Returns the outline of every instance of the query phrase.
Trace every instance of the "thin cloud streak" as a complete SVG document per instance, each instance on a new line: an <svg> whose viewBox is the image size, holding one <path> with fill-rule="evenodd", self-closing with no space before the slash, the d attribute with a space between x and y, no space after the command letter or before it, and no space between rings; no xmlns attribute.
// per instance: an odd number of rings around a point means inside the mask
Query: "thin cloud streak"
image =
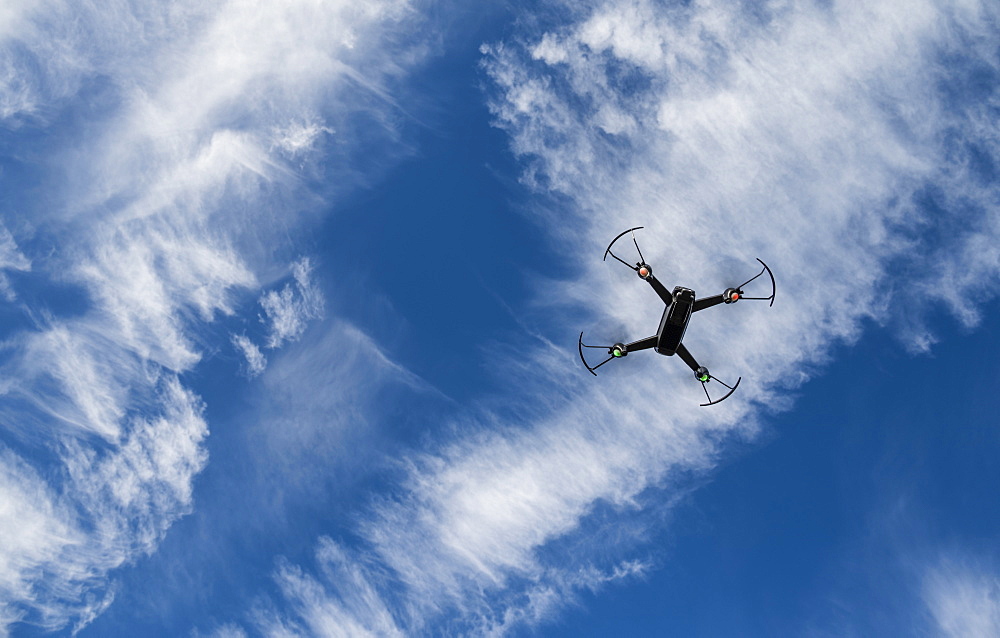
<svg viewBox="0 0 1000 638"><path fill-rule="evenodd" d="M0 626L5 628L24 617L24 612L10 602L31 598L36 585L31 577L32 572L37 566L67 554L84 539L68 514L58 506L57 498L44 480L29 466L10 452L5 450L0 453L0 488L4 496L3 505L0 509L0 532L4 539L4 554L0 566Z"/></svg>
<svg viewBox="0 0 1000 638"><path fill-rule="evenodd" d="M949 638L970 637L986 638L1000 634L1000 578L995 574L986 573L974 566L978 561L969 564L946 557L941 560L940 564L928 569L923 578L923 598L936 626L937 635Z"/></svg>
<svg viewBox="0 0 1000 638"><path fill-rule="evenodd" d="M31 262L20 250L13 236L7 228L0 223L0 292L8 302L13 302L17 298L7 274L2 270L11 270L24 272L31 270Z"/></svg>
<svg viewBox="0 0 1000 638"><path fill-rule="evenodd" d="M31 262L19 249L13 236L6 227L0 224L0 269L11 269L21 271L27 271L31 269Z"/></svg>
<svg viewBox="0 0 1000 638"><path fill-rule="evenodd" d="M404 636L375 589L361 569L350 560L344 550L328 538L321 538L315 555L320 567L320 579L307 575L299 568L286 564L279 567L276 579L283 594L291 603L302 623L296 627L303 634L350 638L356 636ZM288 621L279 622L281 627L288 627Z"/></svg>

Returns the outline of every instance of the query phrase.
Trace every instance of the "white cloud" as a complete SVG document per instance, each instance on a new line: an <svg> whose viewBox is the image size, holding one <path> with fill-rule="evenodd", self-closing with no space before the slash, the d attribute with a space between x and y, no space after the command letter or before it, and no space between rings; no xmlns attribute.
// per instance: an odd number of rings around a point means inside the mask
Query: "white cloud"
<svg viewBox="0 0 1000 638"><path fill-rule="evenodd" d="M51 326L46 330L28 335L24 340L23 354L18 362L18 371L12 388L32 401L39 410L67 425L97 434L110 441L116 441L121 433L121 420L125 414L131 380L139 374L140 362L133 354L124 351L101 333L99 327L82 322L69 322Z"/></svg>
<svg viewBox="0 0 1000 638"><path fill-rule="evenodd" d="M312 266L308 258L303 258L293 264L292 270L295 282L295 288L287 284L280 292L269 291L262 296L259 301L264 310L269 333L267 341L267 348L279 348L284 342L298 340L310 320L317 319L322 316L324 304L322 294L311 281Z"/></svg>
<svg viewBox="0 0 1000 638"><path fill-rule="evenodd" d="M966 564L947 559L925 573L923 581L923 598L940 636L951 638L987 638L1000 635L1000 578L994 573L982 570L980 566Z"/></svg>
<svg viewBox="0 0 1000 638"><path fill-rule="evenodd" d="M5 269L12 269L22 271L27 271L31 269L31 261L21 253L14 238L8 229L2 224L0 224L0 268Z"/></svg>
<svg viewBox="0 0 1000 638"><path fill-rule="evenodd" d="M318 138L323 134L333 135L335 131L331 128L322 125L317 121L313 120L308 122L294 122L285 127L275 130L272 143L287 154L293 157L301 155L313 149Z"/></svg>
<svg viewBox="0 0 1000 638"><path fill-rule="evenodd" d="M279 567L276 579L283 595L291 605L296 617L292 622L300 635L318 635L334 637L389 636L404 636L367 576L355 561L351 560L341 547L328 538L321 538L316 553L321 578L316 578L304 573L301 569L287 564ZM275 633L269 628L263 628L268 635ZM278 626L288 627L287 620Z"/></svg>
<svg viewBox="0 0 1000 638"><path fill-rule="evenodd" d="M30 271L32 262L20 251L14 238L8 229L0 222L0 269L10 269L20 271ZM9 301L14 301L16 296L11 283L6 273L0 272L0 293ZM4 108L0 105L0 111Z"/></svg>
<svg viewBox="0 0 1000 638"><path fill-rule="evenodd" d="M235 625L230 624L226 624L215 630L211 635L212 638L247 638L246 632L241 628ZM199 634L195 634L197 637Z"/></svg>
<svg viewBox="0 0 1000 638"><path fill-rule="evenodd" d="M247 464L257 481L255 505L259 518L285 520L285 508L289 502L321 503L343 493L344 489L392 463L381 456L388 444L387 434L394 426L372 416L402 404L407 412L421 405L440 404L443 397L417 377L387 358L371 338L343 321L330 318L318 324L296 341L271 355L266 371L261 375L255 397L245 415L239 419L247 445Z"/></svg>
<svg viewBox="0 0 1000 638"><path fill-rule="evenodd" d="M33 570L71 552L83 540L82 535L73 524L71 514L58 505L58 500L44 480L29 466L6 449L0 452L0 489L5 497L0 502L0 533L4 540L4 550L0 555L0 627L7 627L25 614L12 602L32 597L36 585L31 577Z"/></svg>
<svg viewBox="0 0 1000 638"><path fill-rule="evenodd" d="M146 552L151 551L174 518L189 509L192 499L192 479L207 462L207 453L200 444L209 433L200 400L190 391L183 388L174 376L163 380L158 402L162 407L162 414L135 418L126 437L111 454L101 454L85 447L78 447L67 461L67 466L74 481L73 485L83 493L82 499L95 513L105 509L102 525L108 525L113 519L121 527L120 534ZM108 516L113 511L117 516Z"/></svg>
<svg viewBox="0 0 1000 638"><path fill-rule="evenodd" d="M244 356L248 366L247 371L250 377L254 377L259 375L265 370L267 363L266 357L261 352L259 348L245 335L237 335L233 334L231 338L233 344Z"/></svg>
<svg viewBox="0 0 1000 638"><path fill-rule="evenodd" d="M189 510L192 502L191 481L207 459L201 443L208 432L200 402L174 378L164 379L157 403L163 407L159 414L135 418L122 444L102 450L64 438L63 469L69 476L68 491L56 497L54 488L23 460L6 451L0 464L5 505L0 515L5 541L0 557L0 593L4 602L4 628L19 620L51 630L64 626L71 617L79 629L101 612L114 600L114 590L107 587L106 573L140 553L152 551L175 518Z"/></svg>
<svg viewBox="0 0 1000 638"><path fill-rule="evenodd" d="M397 617L402 612L388 608L382 593L388 585L385 576L361 555L345 549L325 536L318 541L316 553L317 576L309 575L300 568L281 562L274 576L283 596L291 608L291 614L282 615L274 612L256 616L254 625L265 635L382 636L398 636L412 634L417 627L411 626L407 630L400 626ZM503 635L528 621L537 621L549 616L574 590L631 577L643 572L644 566L635 562L627 562L606 573L589 570L559 575L559 581L541 584L525 593L527 604L506 608L492 620L467 628L474 633L482 635Z"/></svg>

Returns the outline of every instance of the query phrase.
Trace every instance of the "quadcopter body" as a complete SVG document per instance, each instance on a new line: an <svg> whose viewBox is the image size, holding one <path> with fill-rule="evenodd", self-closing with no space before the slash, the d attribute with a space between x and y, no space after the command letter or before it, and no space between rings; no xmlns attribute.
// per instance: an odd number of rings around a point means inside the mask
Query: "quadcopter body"
<svg viewBox="0 0 1000 638"><path fill-rule="evenodd" d="M675 354L682 341L693 312L695 297L694 290L678 286L674 288L672 295L674 301L666 306L662 315L656 335L657 343L654 349L657 353L670 356Z"/></svg>
<svg viewBox="0 0 1000 638"><path fill-rule="evenodd" d="M638 276L649 284L661 299L665 305L656 333L649 337L628 343L616 343L611 346L598 346L583 344L581 331L578 346L581 359L589 371L596 376L596 369L612 360L626 357L631 352L649 349L666 356L678 355L693 371L696 378L701 384L709 401L701 406L713 405L727 399L738 387L741 376L732 387L713 376L706 368L698 363L683 344L683 339L690 321L694 313L721 304L733 304L742 299L768 301L773 305L775 290L775 280L768 266L761 259L756 259L763 267L760 273L738 286L727 288L722 294L698 299L693 289L677 286L670 293L653 274L653 268L645 262L633 232L644 227L635 227L619 234L606 249L604 259L609 255L636 272ZM615 255L611 249L620 238L630 232L640 259L634 266ZM773 287L769 297L746 297L742 289L765 273L769 275ZM607 348L608 358L591 368L583 354L583 348ZM725 396L712 400L706 384L714 379L730 390Z"/></svg>

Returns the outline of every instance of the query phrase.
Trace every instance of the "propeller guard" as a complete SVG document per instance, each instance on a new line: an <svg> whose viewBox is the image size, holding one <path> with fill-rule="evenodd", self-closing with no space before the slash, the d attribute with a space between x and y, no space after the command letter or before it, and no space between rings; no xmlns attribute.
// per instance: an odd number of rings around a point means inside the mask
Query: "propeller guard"
<svg viewBox="0 0 1000 638"><path fill-rule="evenodd" d="M710 380L706 381L701 379L699 374L696 370L695 375L696 379L700 381L704 391L708 399L708 403L698 404L702 407L718 404L728 398L737 390L742 378L740 376L734 386L730 386L708 373L707 369L701 368ZM708 391L706 384L712 379L716 380L722 385L730 389L725 395L720 398L713 400Z"/></svg>
<svg viewBox="0 0 1000 638"><path fill-rule="evenodd" d="M578 341L578 349L581 360L590 373L597 377L596 369L608 362L614 359L623 358L628 355L628 350L626 345L622 343L616 343L611 346L598 346L583 344L582 341L583 332L581 332ZM608 352L609 357L595 366L590 366L583 353L583 347L589 348L604 349Z"/></svg>
<svg viewBox="0 0 1000 638"><path fill-rule="evenodd" d="M760 300L769 301L769 307L773 306L776 289L775 279L769 267L760 258L755 258L763 267L761 272L734 289L727 289L724 294L725 298L725 304L734 303L739 300ZM768 273L772 286L772 291L769 297L749 297L744 295L743 291L743 287L747 285L765 273ZM733 292L736 294L736 298L731 298Z"/></svg>
<svg viewBox="0 0 1000 638"><path fill-rule="evenodd" d="M652 275L652 268L645 261L634 235L634 231L642 229L645 227L636 227L625 230L615 237L609 244L604 254L603 258L604 262L609 254L616 260L635 271L640 278L647 279ZM611 250L614 244L622 237L631 232L634 245L639 255L640 261L633 266L616 255Z"/></svg>

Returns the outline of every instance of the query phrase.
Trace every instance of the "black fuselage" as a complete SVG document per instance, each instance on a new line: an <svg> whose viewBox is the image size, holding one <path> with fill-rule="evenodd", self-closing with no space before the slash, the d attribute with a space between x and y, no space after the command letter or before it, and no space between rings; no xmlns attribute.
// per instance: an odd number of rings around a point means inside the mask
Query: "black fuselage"
<svg viewBox="0 0 1000 638"><path fill-rule="evenodd" d="M695 299L695 291L677 285L672 292L673 301L664 310L657 332L657 342L654 350L660 354L669 356L675 354L682 341L693 311Z"/></svg>

